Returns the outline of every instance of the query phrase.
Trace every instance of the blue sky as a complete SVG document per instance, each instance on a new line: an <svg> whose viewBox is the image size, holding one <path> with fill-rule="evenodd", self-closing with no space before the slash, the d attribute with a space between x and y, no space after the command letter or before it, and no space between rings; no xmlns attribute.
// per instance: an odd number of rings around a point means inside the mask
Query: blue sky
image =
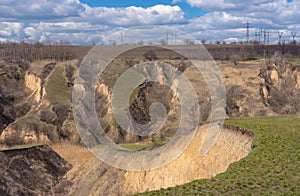
<svg viewBox="0 0 300 196"><path fill-rule="evenodd" d="M218 40L229 42L236 41L242 41L246 39L246 22L249 21L250 25L250 39L256 39L255 34L262 29L270 33L270 42L274 43L278 41L278 31L283 32L283 39L287 42L291 41L291 32L299 32L296 37L297 41L300 34L300 1L274 0L253 0L249 1L235 0L155 0L151 1L141 0L127 0L125 1L115 0L8 0L0 0L0 42L13 41L18 41L56 43L68 42L72 44L81 45L101 42L113 33L117 31L144 25L171 27L177 29L198 40L204 39L208 42L214 42ZM136 35L138 40L144 39L140 35Z"/></svg>
<svg viewBox="0 0 300 196"><path fill-rule="evenodd" d="M144 8L153 6L159 4L163 4L168 5L172 4L172 1L170 0L166 1L153 0L149 1L141 0L127 0L123 1L117 0L101 0L97 1L93 0L79 0L83 3L85 3L93 7L105 6L106 7L124 7L135 6L139 6L144 7Z"/></svg>

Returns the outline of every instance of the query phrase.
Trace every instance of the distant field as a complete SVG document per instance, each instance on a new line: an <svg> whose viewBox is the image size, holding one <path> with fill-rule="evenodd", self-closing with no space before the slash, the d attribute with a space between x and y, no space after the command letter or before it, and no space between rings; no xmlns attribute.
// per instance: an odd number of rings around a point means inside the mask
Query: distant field
<svg viewBox="0 0 300 196"><path fill-rule="evenodd" d="M138 194L139 195L227 195L299 195L300 191L300 117L287 117L262 117L235 119L227 121L228 124L235 124L245 128L252 129L255 133L254 144L254 148L250 154L245 158L231 165L225 173L217 175L214 179L196 180L187 184L170 188Z"/></svg>

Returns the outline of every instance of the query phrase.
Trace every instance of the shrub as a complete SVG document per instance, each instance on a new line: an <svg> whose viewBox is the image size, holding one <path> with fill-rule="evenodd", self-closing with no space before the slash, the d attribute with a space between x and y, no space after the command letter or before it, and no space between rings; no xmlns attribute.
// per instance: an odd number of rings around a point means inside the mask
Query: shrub
<svg viewBox="0 0 300 196"><path fill-rule="evenodd" d="M157 59L157 57L154 50L149 50L151 51L146 52L143 56L146 60L153 61Z"/></svg>
<svg viewBox="0 0 300 196"><path fill-rule="evenodd" d="M260 92L265 105L270 106L273 111L280 114L296 114L300 109L300 90L297 84L300 79L299 76L300 66L296 66L291 64L278 53L276 53L271 60L266 62L264 65L265 69L261 69L259 76L264 79L260 86Z"/></svg>
<svg viewBox="0 0 300 196"><path fill-rule="evenodd" d="M71 65L66 65L65 74L67 78L70 83L73 83L73 76L75 72L75 68Z"/></svg>

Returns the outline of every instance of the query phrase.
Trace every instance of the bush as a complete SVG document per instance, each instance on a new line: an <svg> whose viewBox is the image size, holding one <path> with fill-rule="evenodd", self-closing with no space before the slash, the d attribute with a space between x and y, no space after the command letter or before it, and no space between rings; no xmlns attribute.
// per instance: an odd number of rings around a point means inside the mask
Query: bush
<svg viewBox="0 0 300 196"><path fill-rule="evenodd" d="M234 65L237 65L237 61L241 61L243 59L239 56L241 55L235 54L233 54L229 56L229 60L233 62Z"/></svg>
<svg viewBox="0 0 300 196"><path fill-rule="evenodd" d="M248 111L245 109L244 108L241 114L240 110L240 106L237 103L237 101L241 101L242 100L246 97L249 92L241 87L242 86L235 85L234 86L230 86L226 91L226 112L228 116L232 117L236 117L241 115L246 116L248 115Z"/></svg>
<svg viewBox="0 0 300 196"><path fill-rule="evenodd" d="M66 67L65 74L67 78L70 83L73 83L73 77L75 72L75 68L71 65L66 65Z"/></svg>
<svg viewBox="0 0 300 196"><path fill-rule="evenodd" d="M12 133L5 137L4 142L8 145L18 145L28 143L45 142L43 137L39 137L44 134L50 141L55 143L59 141L59 137L55 126L41 121L35 117L33 116L28 116L23 118L18 119L13 123L10 126L11 131ZM29 135L28 134L37 137L37 141L29 140L25 141L25 137ZM41 141L39 140L42 139Z"/></svg>
<svg viewBox="0 0 300 196"><path fill-rule="evenodd" d="M296 66L291 64L278 53L276 53L271 60L264 64L265 69L261 69L259 76L264 79L260 86L260 92L265 105L269 106L275 112L281 114L296 114L300 109L300 90L298 84L299 79L300 66Z"/></svg>
<svg viewBox="0 0 300 196"><path fill-rule="evenodd" d="M57 118L54 123L58 128L59 129L61 128L64 122L67 118L70 111L70 107L67 105L57 104L53 106L52 111L56 114Z"/></svg>
<svg viewBox="0 0 300 196"><path fill-rule="evenodd" d="M64 138L62 139L67 139L69 141L73 144L78 144L80 141L80 137L78 132L77 131L77 127L76 129L75 123L73 118L70 117L66 120L65 120L62 126L60 133L60 137Z"/></svg>
<svg viewBox="0 0 300 196"><path fill-rule="evenodd" d="M157 57L154 50L151 50L147 52L143 55L144 58L150 61L153 61L157 59Z"/></svg>
<svg viewBox="0 0 300 196"><path fill-rule="evenodd" d="M45 110L47 109L43 109L39 111L38 115L40 120L49 124L54 124L55 120L57 120L57 116L56 113L52 112L54 111Z"/></svg>
<svg viewBox="0 0 300 196"><path fill-rule="evenodd" d="M3 142L4 144L9 146L20 145L24 143L23 140L18 133L14 133L8 137L5 138Z"/></svg>

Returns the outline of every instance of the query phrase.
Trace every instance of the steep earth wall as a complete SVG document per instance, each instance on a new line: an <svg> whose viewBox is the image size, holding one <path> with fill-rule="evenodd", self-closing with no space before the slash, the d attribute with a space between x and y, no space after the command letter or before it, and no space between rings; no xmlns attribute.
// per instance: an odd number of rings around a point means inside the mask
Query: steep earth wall
<svg viewBox="0 0 300 196"><path fill-rule="evenodd" d="M230 164L243 158L249 154L252 148L252 143L254 135L252 131L240 128L234 125L224 125L223 131L212 149L203 157L199 156L199 150L203 137L207 130L207 125L201 127L191 143L181 156L169 164L158 169L147 171L134 172L130 171L125 171L114 168L104 163L99 160L85 148L69 145L62 147L58 144L53 148L74 166L67 175L67 179L71 179L74 183L69 194L74 195L126 195L134 193L165 188L182 184L198 179L211 178L220 173L225 172Z"/></svg>
<svg viewBox="0 0 300 196"><path fill-rule="evenodd" d="M155 190L174 186L186 183L198 179L211 178L217 175L217 174L225 172L230 164L239 160L249 154L252 148L253 132L231 125L225 125L217 141L210 151L203 157L199 156L199 148L207 127L202 127L190 145L179 158L169 164L158 169L142 172L126 172L124 190L128 193L145 192L143 191Z"/></svg>
<svg viewBox="0 0 300 196"><path fill-rule="evenodd" d="M64 179L64 175L73 167L64 160L54 151L48 146L36 146L34 147L20 149L16 149L0 151L0 195L63 195L67 193L71 185L70 181Z"/></svg>

